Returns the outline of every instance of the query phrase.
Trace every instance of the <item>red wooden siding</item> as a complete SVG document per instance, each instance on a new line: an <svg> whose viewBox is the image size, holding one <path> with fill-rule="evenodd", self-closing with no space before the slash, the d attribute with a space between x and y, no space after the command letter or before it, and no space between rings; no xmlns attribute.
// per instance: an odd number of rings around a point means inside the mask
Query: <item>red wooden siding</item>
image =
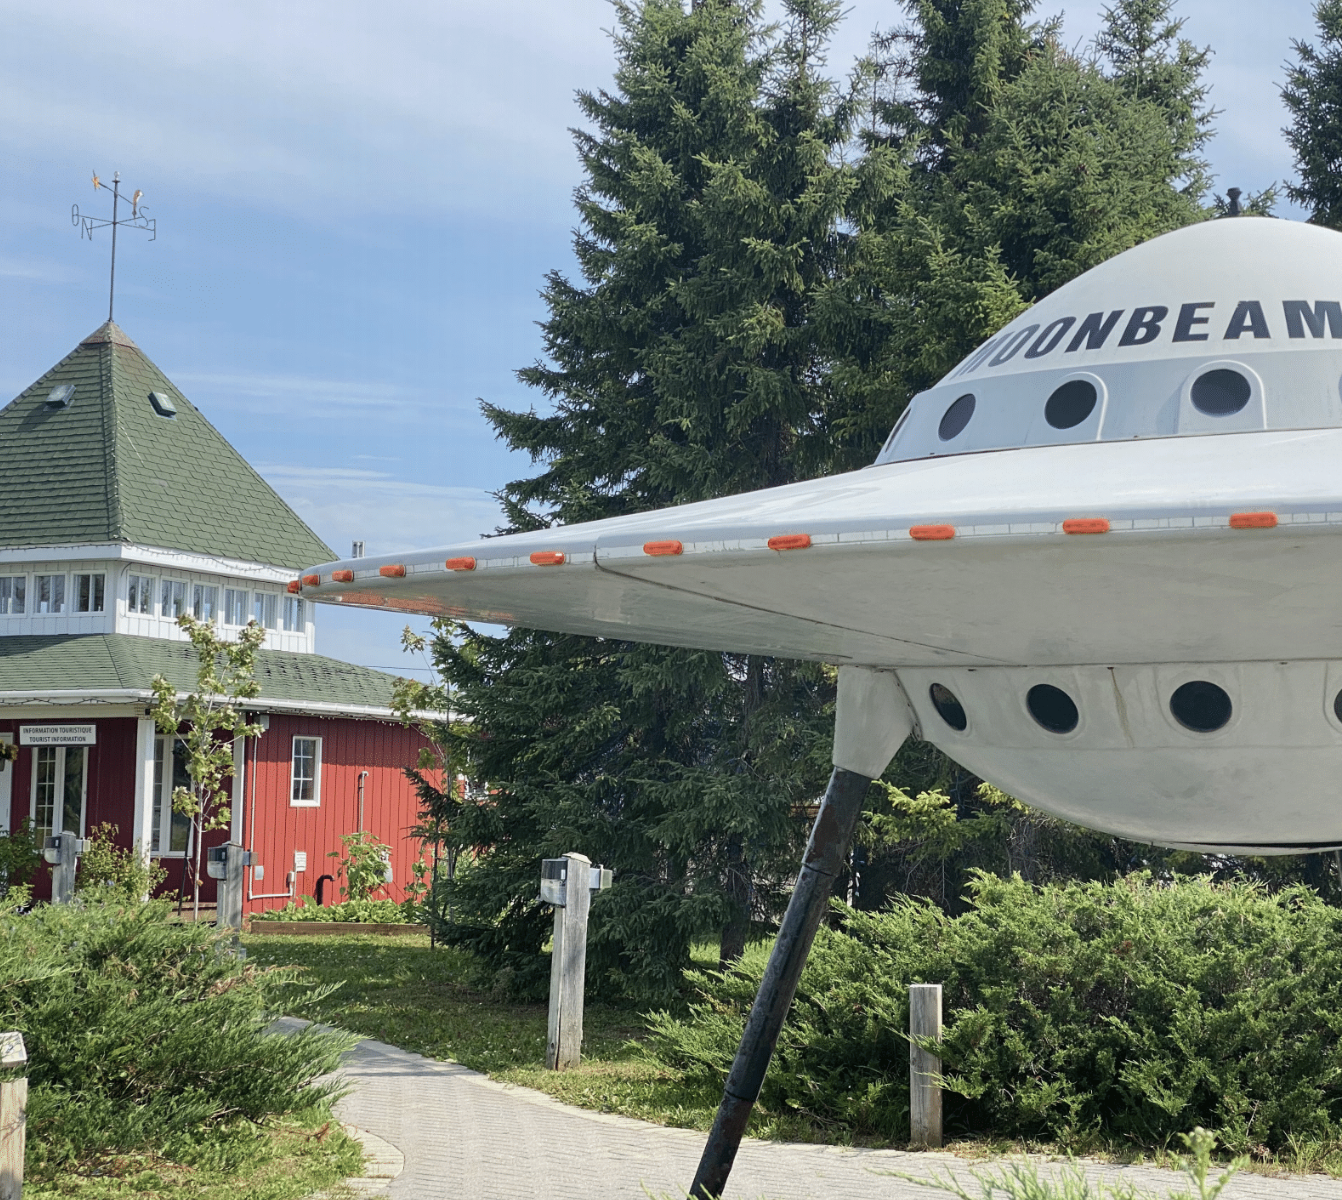
<svg viewBox="0 0 1342 1200"><path fill-rule="evenodd" d="M260 898L260 894L288 891L286 876L294 867L294 851L306 852L307 868L296 876L295 893L315 896L321 875L334 876L325 886L325 903L339 902L336 861L327 854L340 849L339 837L358 830L358 775L368 770L364 783L364 828L390 847L394 882L378 895L399 901L405 898L405 885L412 881L412 864L421 856L421 845L408 834L417 821L417 800L402 768L414 765L424 740L420 734L394 723L352 719L285 716L271 716L269 729L248 748L248 772L255 774L248 778L243 841L254 849L256 861L264 865L266 878L251 889L257 897L244 905L249 913L284 904L285 897ZM290 804L292 746L294 736L321 738L320 802L315 808ZM252 821L252 782L256 787L254 829Z"/></svg>
<svg viewBox="0 0 1342 1200"><path fill-rule="evenodd" d="M339 837L358 828L358 775L364 769L364 828L390 847L394 881L378 895L401 901L422 847L408 835L417 820L417 797L401 769L415 764L423 736L396 723L369 720L272 715L268 731L248 745L242 831L242 844L253 847L267 877L249 889L257 898L243 903L249 913L283 905L285 898L261 895L288 891L286 876L294 868L294 850L307 852L307 869L296 876L295 895L316 895L319 877L336 874L336 861L327 855L340 848ZM118 826L117 843L130 847L134 825L137 720L130 718L96 718L97 744L89 749L85 832L102 821ZM292 740L296 736L322 738L319 805L299 808L290 804ZM10 767L14 824L29 814L34 749L22 746L17 762ZM53 723L53 719L35 715L0 719L0 732L12 732L17 742L19 724ZM161 861L169 873L162 892L176 894L181 880L182 860L170 858ZM42 867L34 889L40 899L50 895L50 868ZM340 900L335 879L326 883L324 900L329 904ZM215 881L203 879L202 900L215 901ZM206 847L228 840L228 829L205 836Z"/></svg>

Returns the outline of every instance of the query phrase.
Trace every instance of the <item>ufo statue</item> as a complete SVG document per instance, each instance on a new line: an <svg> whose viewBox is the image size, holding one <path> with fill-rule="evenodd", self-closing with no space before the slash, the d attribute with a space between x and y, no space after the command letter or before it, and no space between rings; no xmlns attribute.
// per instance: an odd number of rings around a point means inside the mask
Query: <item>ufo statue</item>
<svg viewBox="0 0 1342 1200"><path fill-rule="evenodd" d="M1342 233L1284 220L1241 218L1203 222L1148 241L1089 271L1036 303L909 404L873 465L851 473L637 515L312 568L295 587L315 600L689 647L819 660L840 666L833 778L692 1195L719 1194L834 874L840 869L866 787L913 731L983 778L1050 814L1131 839L1194 850L1276 855L1342 847Z"/></svg>

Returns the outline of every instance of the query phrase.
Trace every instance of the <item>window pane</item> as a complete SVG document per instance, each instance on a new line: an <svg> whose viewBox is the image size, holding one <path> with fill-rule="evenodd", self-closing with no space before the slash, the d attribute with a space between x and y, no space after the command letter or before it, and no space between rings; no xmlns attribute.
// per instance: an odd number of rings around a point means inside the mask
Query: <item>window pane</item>
<svg viewBox="0 0 1342 1200"><path fill-rule="evenodd" d="M13 585L13 579L10 577L0 577L0 615L9 614L12 601Z"/></svg>
<svg viewBox="0 0 1342 1200"><path fill-rule="evenodd" d="M56 781L56 762L58 747L37 747L34 762L34 798L33 809L34 833L39 842L54 832Z"/></svg>
<svg viewBox="0 0 1342 1200"><path fill-rule="evenodd" d="M13 578L13 591L10 611L15 614L21 614L25 612L26 598L26 576L21 576Z"/></svg>
<svg viewBox="0 0 1342 1200"><path fill-rule="evenodd" d="M149 577L138 575L129 575L128 608L129 613L150 614L152 611L152 600L153 580Z"/></svg>
<svg viewBox="0 0 1342 1200"><path fill-rule="evenodd" d="M190 836L191 820L189 816L174 811L171 815L171 832L169 849L174 852L184 852L187 848ZM191 782L188 770L186 747L179 741L174 739L172 773L172 788L191 788ZM171 789L168 802L171 807Z"/></svg>
<svg viewBox="0 0 1342 1200"><path fill-rule="evenodd" d="M179 618L186 610L186 582L164 579L162 585L162 616L175 620Z"/></svg>
<svg viewBox="0 0 1342 1200"><path fill-rule="evenodd" d="M105 575L101 574L80 574L75 577L75 611L83 613L103 611Z"/></svg>
<svg viewBox="0 0 1342 1200"><path fill-rule="evenodd" d="M284 600L284 612L283 627L285 631L294 632L304 632L305 618L304 600L296 597L286 596Z"/></svg>
<svg viewBox="0 0 1342 1200"><path fill-rule="evenodd" d="M84 786L84 767L86 748L82 746L65 747L62 816L62 831L72 832L82 837Z"/></svg>
<svg viewBox="0 0 1342 1200"><path fill-rule="evenodd" d="M37 575L35 579L36 603L36 612L42 614L62 613L65 608L65 575Z"/></svg>
<svg viewBox="0 0 1342 1200"><path fill-rule="evenodd" d="M248 594L245 590L237 589L225 589L225 623L234 626L241 626L247 624L247 602Z"/></svg>
<svg viewBox="0 0 1342 1200"><path fill-rule="evenodd" d="M213 586L197 584L193 586L192 607L193 615L200 621L210 622L215 620L218 600L218 588Z"/></svg>
<svg viewBox="0 0 1342 1200"><path fill-rule="evenodd" d="M278 595L271 593L256 593L254 599L254 617L264 628L273 630L278 628Z"/></svg>
<svg viewBox="0 0 1342 1200"><path fill-rule="evenodd" d="M315 788L317 740L309 738L294 738L293 746L291 802L310 803L316 799Z"/></svg>
<svg viewBox="0 0 1342 1200"><path fill-rule="evenodd" d="M160 736L155 738L155 745L153 775L153 817L151 841L153 852L162 853L161 837L164 803L164 774L165 738Z"/></svg>

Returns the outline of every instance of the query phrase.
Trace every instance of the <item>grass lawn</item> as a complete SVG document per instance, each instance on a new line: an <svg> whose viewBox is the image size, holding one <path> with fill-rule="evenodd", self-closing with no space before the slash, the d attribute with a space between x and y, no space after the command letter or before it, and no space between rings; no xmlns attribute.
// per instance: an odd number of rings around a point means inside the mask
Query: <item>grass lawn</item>
<svg viewBox="0 0 1342 1200"><path fill-rule="evenodd" d="M258 1130L243 1129L216 1160L184 1165L133 1155L114 1155L79 1174L64 1172L58 1180L47 1182L25 1181L25 1200L53 1200L73 1197L79 1200L235 1200L297 1200L361 1171L363 1151L325 1112L313 1111L292 1116Z"/></svg>

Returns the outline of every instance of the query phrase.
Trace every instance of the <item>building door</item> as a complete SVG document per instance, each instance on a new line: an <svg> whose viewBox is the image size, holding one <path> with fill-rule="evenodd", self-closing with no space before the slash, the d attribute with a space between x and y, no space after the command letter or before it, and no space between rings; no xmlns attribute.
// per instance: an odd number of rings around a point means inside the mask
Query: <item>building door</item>
<svg viewBox="0 0 1342 1200"><path fill-rule="evenodd" d="M11 805L12 781L16 765L0 758L0 834L11 832ZM0 733L0 743L12 744L14 735L10 733Z"/></svg>

